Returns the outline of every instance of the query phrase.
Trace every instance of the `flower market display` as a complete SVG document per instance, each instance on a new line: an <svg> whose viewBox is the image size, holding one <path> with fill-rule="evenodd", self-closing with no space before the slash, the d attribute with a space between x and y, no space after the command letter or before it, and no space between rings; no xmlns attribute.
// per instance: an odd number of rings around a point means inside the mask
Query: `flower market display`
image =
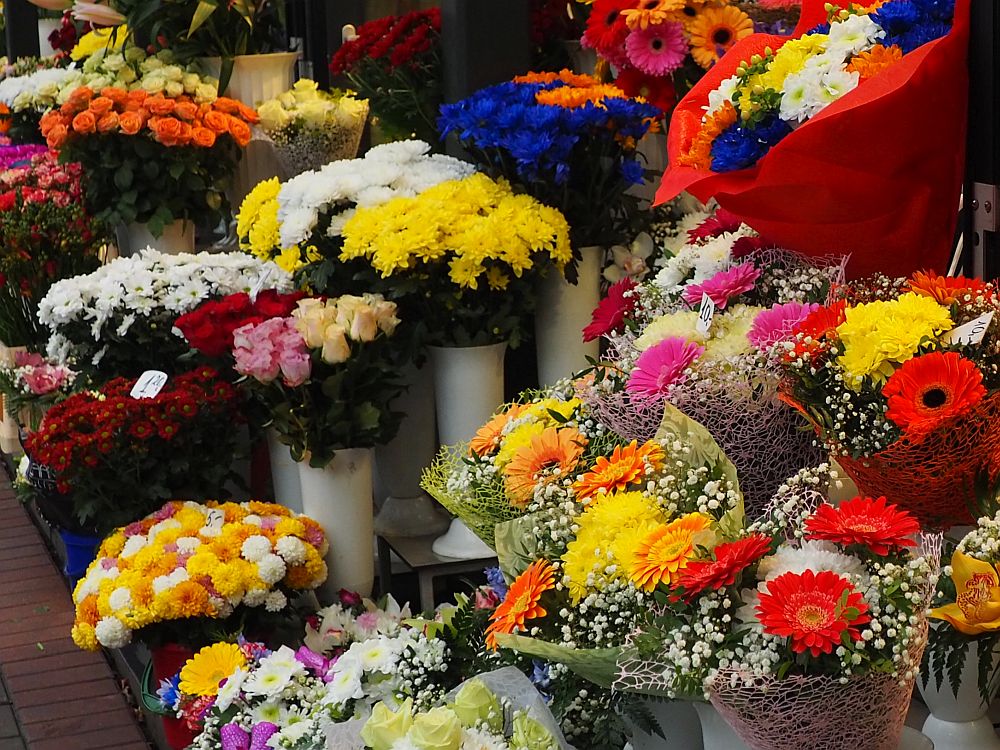
<svg viewBox="0 0 1000 750"><path fill-rule="evenodd" d="M9 413L17 414L20 422L30 430L37 430L48 407L70 394L75 384L77 373L68 367L48 362L41 354L15 350L10 367L0 367L0 390Z"/></svg>
<svg viewBox="0 0 1000 750"><path fill-rule="evenodd" d="M816 309L794 326L794 337L775 346L787 374L784 398L805 413L825 445L865 493L884 496L915 514L925 526L945 527L973 520L979 484L993 485L1000 470L1000 446L993 424L996 418L998 350L995 285L974 279L919 272L908 278L873 277L839 288L831 304Z"/></svg>

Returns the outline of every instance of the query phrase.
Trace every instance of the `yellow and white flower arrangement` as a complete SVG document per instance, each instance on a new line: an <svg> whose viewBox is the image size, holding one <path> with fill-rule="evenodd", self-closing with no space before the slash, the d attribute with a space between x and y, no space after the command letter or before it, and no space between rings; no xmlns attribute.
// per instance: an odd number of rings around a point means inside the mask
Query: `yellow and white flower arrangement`
<svg viewBox="0 0 1000 750"><path fill-rule="evenodd" d="M327 541L320 525L279 505L260 502L230 503L173 501L142 520L116 530L103 541L94 560L72 594L77 614L71 636L82 649L123 648L135 637L146 640L157 625L184 619L188 637L197 639L197 618L216 620L258 612L278 613L286 610L291 592L314 589L325 580Z"/></svg>

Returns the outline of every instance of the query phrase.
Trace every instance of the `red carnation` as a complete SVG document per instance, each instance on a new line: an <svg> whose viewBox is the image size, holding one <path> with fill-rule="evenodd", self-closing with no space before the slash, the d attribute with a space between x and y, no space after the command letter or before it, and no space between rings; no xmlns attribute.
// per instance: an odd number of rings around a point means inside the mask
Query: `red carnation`
<svg viewBox="0 0 1000 750"><path fill-rule="evenodd" d="M253 309L256 313L265 318L282 317L288 317L296 307L298 301L305 297L304 293L298 292L287 294L282 294L272 289L267 289L260 292L253 304Z"/></svg>
<svg viewBox="0 0 1000 750"><path fill-rule="evenodd" d="M689 562L677 581L676 588L682 589L682 598L690 600L705 590L716 590L733 585L742 571L770 552L772 541L770 537L760 533L755 533L745 538L732 542L719 545L715 548L713 554L715 559Z"/></svg>
<svg viewBox="0 0 1000 750"><path fill-rule="evenodd" d="M824 502L805 522L806 538L812 540L830 541L844 546L857 545L865 546L877 555L886 555L901 548L916 546L916 542L908 537L919 532L920 528L918 521L906 511L898 509L896 505L888 505L885 497L874 499L858 496L835 507Z"/></svg>
<svg viewBox="0 0 1000 750"><path fill-rule="evenodd" d="M637 287L637 282L629 278L624 278L611 286L606 297L599 303L592 315L592 322L583 329L583 341L591 341L597 339L606 334L623 330L626 318L634 312L636 304L635 297L625 294Z"/></svg>

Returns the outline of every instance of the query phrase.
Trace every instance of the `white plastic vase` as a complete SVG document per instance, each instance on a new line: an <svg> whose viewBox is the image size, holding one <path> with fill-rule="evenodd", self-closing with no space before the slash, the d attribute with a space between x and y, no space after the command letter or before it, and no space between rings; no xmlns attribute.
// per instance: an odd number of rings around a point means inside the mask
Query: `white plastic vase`
<svg viewBox="0 0 1000 750"><path fill-rule="evenodd" d="M699 717L702 731L702 747L706 750L752 750L733 730L712 704L703 702L694 702L693 705Z"/></svg>
<svg viewBox="0 0 1000 750"><path fill-rule="evenodd" d="M638 729L633 731L630 741L633 750L702 750L702 732L700 720L692 702L688 701L654 701L647 698L644 702L646 708L651 712L657 721L664 736L650 735Z"/></svg>
<svg viewBox="0 0 1000 750"><path fill-rule="evenodd" d="M449 526L449 520L441 508L420 486L421 475L432 461L437 450L434 390L432 368L428 361L421 368L409 367L402 375L408 389L390 404L391 409L405 414L396 437L387 444L375 447L376 490L382 493L381 509L375 520L375 531L380 535L393 536L422 537L443 532Z"/></svg>
<svg viewBox="0 0 1000 750"><path fill-rule="evenodd" d="M276 430L272 428L267 431L266 436L269 454L270 469L275 500L279 504L297 513L303 513L303 508L299 470L299 464L292 458L289 447L280 442Z"/></svg>
<svg viewBox="0 0 1000 750"><path fill-rule="evenodd" d="M445 446L470 440L503 402L504 359L507 343L473 347L428 347L432 365L439 442ZM446 534L435 541L432 550L442 556L460 559L475 559L493 556L493 551L459 520L455 518Z"/></svg>
<svg viewBox="0 0 1000 750"><path fill-rule="evenodd" d="M591 321L593 311L600 301L600 281L605 253L603 247L591 246L580 249L582 258L578 265L578 280L576 285L569 284L562 275L553 270L540 282L536 306L535 323L536 351L539 383L543 388L588 367L588 357L597 358L599 351L599 341L584 342L582 331Z"/></svg>
<svg viewBox="0 0 1000 750"><path fill-rule="evenodd" d="M369 596L374 586L374 520L372 490L372 450L368 448L337 450L332 460L324 468L313 468L304 460L299 465L303 512L322 526L326 533L330 548L325 557L328 568L328 580L316 591L320 602L325 605L335 602L339 589L345 589Z"/></svg>
<svg viewBox="0 0 1000 750"><path fill-rule="evenodd" d="M940 686L935 686L933 676L929 677L925 686L922 675L917 681L919 691L930 712L921 732L933 741L935 750L1000 750L1000 741L987 714L990 706L982 702L979 691L978 678L979 661L976 644L970 644L963 670L957 696L953 693L946 674ZM994 655L992 669L996 668L1000 655Z"/></svg>
<svg viewBox="0 0 1000 750"><path fill-rule="evenodd" d="M62 22L62 18L37 18L37 27L40 55L42 57L48 57L52 55L54 50L49 41L50 35L61 28Z"/></svg>
<svg viewBox="0 0 1000 750"><path fill-rule="evenodd" d="M193 253L195 249L195 236L193 223L185 220L177 220L165 226L160 237L155 237L146 223L134 223L119 227L116 233L119 255L123 257L135 255L147 247L152 247L164 253L170 254Z"/></svg>

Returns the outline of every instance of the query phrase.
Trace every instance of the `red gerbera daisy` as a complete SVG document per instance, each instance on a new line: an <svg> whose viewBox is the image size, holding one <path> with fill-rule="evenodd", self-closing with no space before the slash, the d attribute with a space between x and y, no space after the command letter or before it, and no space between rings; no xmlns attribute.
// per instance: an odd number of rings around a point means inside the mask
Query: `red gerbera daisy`
<svg viewBox="0 0 1000 750"><path fill-rule="evenodd" d="M594 0L582 39L583 45L597 51L600 56L618 67L628 63L625 51L625 42L629 31L622 11L634 8L636 4L635 0Z"/></svg>
<svg viewBox="0 0 1000 750"><path fill-rule="evenodd" d="M888 504L885 497L874 499L859 496L842 503L837 507L824 503L805 521L806 539L828 541L847 546L856 544L865 546L877 555L885 555L900 548L915 546L916 542L908 537L920 531L919 522L905 510L899 510L897 506Z"/></svg>
<svg viewBox="0 0 1000 750"><path fill-rule="evenodd" d="M714 549L714 560L690 561L677 580L677 588L682 589L682 598L689 600L708 589L717 590L734 584L739 574L770 551L772 539L759 532L742 539L719 545Z"/></svg>
<svg viewBox="0 0 1000 750"><path fill-rule="evenodd" d="M813 311L795 327L795 333L800 334L802 338L809 337L815 340L820 340L833 331L845 321L847 301L839 300L831 304Z"/></svg>
<svg viewBox="0 0 1000 750"><path fill-rule="evenodd" d="M769 582L766 593L761 593L756 613L766 633L791 639L791 649L797 653L810 652L813 657L831 653L840 644L845 633L855 642L862 637L857 627L870 621L867 604L848 580L831 571L814 572L807 570L802 573L786 573Z"/></svg>
<svg viewBox="0 0 1000 750"><path fill-rule="evenodd" d="M650 104L660 109L664 114L668 114L673 109L677 102L677 96L671 76L651 76L631 67L620 69L614 83L630 97L640 97Z"/></svg>
<svg viewBox="0 0 1000 750"><path fill-rule="evenodd" d="M888 403L886 417L900 427L906 437L916 443L942 424L966 413L985 396L986 390L982 383L982 373L974 363L955 352L932 352L905 362L888 380L881 390Z"/></svg>
<svg viewBox="0 0 1000 750"><path fill-rule="evenodd" d="M973 297L982 296L989 296L993 290L992 285L980 279L961 276L940 276L935 271L931 270L926 272L915 272L908 283L909 291L932 298L944 305L950 305L967 294Z"/></svg>
<svg viewBox="0 0 1000 750"><path fill-rule="evenodd" d="M592 314L592 322L583 329L583 341L591 341L597 339L606 334L623 330L626 318L634 312L636 305L635 297L625 294L637 286L637 282L630 278L626 277L611 286L606 297L602 299Z"/></svg>
<svg viewBox="0 0 1000 750"><path fill-rule="evenodd" d="M709 217L693 229L688 230L688 236L692 242L700 240L713 238L725 233L737 231L743 222L739 217L723 208L718 208L713 216Z"/></svg>

